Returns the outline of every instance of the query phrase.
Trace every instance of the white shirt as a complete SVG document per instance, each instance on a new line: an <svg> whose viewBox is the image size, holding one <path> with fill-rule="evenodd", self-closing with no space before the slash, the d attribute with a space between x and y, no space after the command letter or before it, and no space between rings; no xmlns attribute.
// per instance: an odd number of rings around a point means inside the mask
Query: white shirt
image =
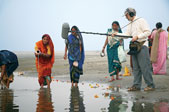
<svg viewBox="0 0 169 112"><path fill-rule="evenodd" d="M143 44L147 46L148 46L148 40L147 42L148 37L151 33L149 26L145 20L146 19L135 17L133 21L130 22L132 23L127 26L127 30L126 31L123 35L131 36L136 37L134 36L138 36L138 40L136 41L140 42L147 41Z"/></svg>

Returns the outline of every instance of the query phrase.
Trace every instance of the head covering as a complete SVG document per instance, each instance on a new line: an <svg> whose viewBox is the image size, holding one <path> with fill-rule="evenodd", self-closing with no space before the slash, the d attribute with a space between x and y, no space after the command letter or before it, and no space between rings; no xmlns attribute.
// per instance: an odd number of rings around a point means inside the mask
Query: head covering
<svg viewBox="0 0 169 112"><path fill-rule="evenodd" d="M42 37L42 38L47 37L49 41L49 43L48 44L52 52L54 50L54 46L51 38L48 34L44 34Z"/></svg>
<svg viewBox="0 0 169 112"><path fill-rule="evenodd" d="M121 33L122 33L122 31L120 25L118 21L114 21L112 24L112 25L115 24L119 27L119 28L118 32Z"/></svg>
<svg viewBox="0 0 169 112"><path fill-rule="evenodd" d="M134 8L130 8L130 7L126 9L124 13L124 16L127 14L133 13L135 17L136 13L136 10Z"/></svg>
<svg viewBox="0 0 169 112"><path fill-rule="evenodd" d="M85 56L84 47L83 38L78 27L77 26L73 26L71 29L72 31L73 27L76 31L76 33L80 41L78 42L80 42L82 46L81 56L82 64L84 62ZM76 57L80 57L78 56L77 56L75 52L77 51L73 49L76 49L77 46L75 44L68 42L69 46L70 46L72 47L68 47L70 56L75 58ZM73 38L75 36L71 34L71 35L68 36L71 38ZM77 54L78 54L78 53L77 52ZM75 55L76 55L76 56L75 57Z"/></svg>
<svg viewBox="0 0 169 112"><path fill-rule="evenodd" d="M54 46L51 38L48 34L44 34L42 37L42 38L47 37L49 41L48 45L49 45L51 52L51 58L50 61L52 66L54 63ZM47 53L47 50L46 45L45 47L42 40L41 40L37 42L36 45L38 47L42 53ZM44 63L46 59L42 58L41 57L39 61L43 61L41 62ZM48 61L47 62L48 64Z"/></svg>

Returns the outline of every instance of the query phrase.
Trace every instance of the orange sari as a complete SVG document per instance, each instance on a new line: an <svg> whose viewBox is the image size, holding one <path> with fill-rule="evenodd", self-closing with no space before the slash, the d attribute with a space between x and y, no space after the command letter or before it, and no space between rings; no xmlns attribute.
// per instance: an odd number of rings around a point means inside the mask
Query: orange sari
<svg viewBox="0 0 169 112"><path fill-rule="evenodd" d="M46 37L48 37L49 40L49 44L46 46L44 46L42 40L41 40L37 42L36 41L36 46L38 50L40 50L41 53L47 54L49 51L47 50L50 50L51 56L50 58L40 57L42 56L38 57L40 58L36 57L36 66L38 74L38 80L40 85L44 84L45 80L45 77L48 76L49 76L51 80L51 74L52 70L51 70L53 66L54 62L54 46L52 41L49 35L47 34L43 35Z"/></svg>

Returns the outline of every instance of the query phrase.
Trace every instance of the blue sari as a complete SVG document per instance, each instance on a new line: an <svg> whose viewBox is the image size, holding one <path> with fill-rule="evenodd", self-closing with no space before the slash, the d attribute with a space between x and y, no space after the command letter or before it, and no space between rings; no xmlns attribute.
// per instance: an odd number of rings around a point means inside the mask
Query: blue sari
<svg viewBox="0 0 169 112"><path fill-rule="evenodd" d="M78 33L78 38L71 34L68 37L68 56L70 68L70 74L71 82L78 83L79 81L80 75L84 74L83 73L83 67L85 56L84 48L83 39L80 33ZM75 61L78 62L78 67L73 66L73 64ZM81 52L80 50L80 43L82 47L82 48Z"/></svg>
<svg viewBox="0 0 169 112"><path fill-rule="evenodd" d="M6 65L6 68L7 76L10 77L14 71L15 71L19 64L18 63L18 59L16 55L14 53L7 50L1 50L0 53L0 66L5 65Z"/></svg>

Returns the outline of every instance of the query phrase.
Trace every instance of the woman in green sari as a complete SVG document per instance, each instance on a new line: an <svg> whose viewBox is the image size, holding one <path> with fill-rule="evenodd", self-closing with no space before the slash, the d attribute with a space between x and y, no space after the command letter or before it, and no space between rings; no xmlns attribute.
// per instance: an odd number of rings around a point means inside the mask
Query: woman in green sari
<svg viewBox="0 0 169 112"><path fill-rule="evenodd" d="M118 57L118 48L121 44L122 46L123 41L122 38L118 37L107 36L105 43L103 47L102 52L104 53L105 48L107 45L107 51L108 61L109 75L111 76L111 80L108 82L111 82L115 80L114 75L116 75L116 80L122 80L119 77L119 73L121 70L121 64ZM108 34L117 33L122 33L119 23L116 21L115 20L112 24L112 28L110 29L108 29Z"/></svg>

